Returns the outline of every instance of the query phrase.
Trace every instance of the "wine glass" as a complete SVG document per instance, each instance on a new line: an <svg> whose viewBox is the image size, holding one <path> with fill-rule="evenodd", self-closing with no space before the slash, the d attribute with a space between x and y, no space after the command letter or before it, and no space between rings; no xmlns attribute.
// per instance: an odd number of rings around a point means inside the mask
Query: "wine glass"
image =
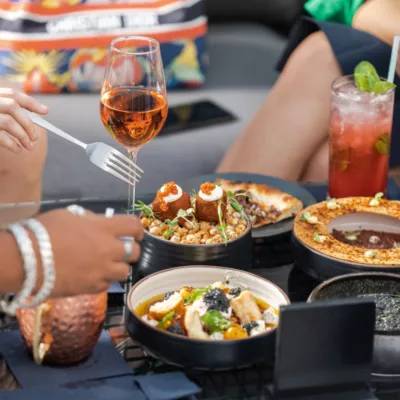
<svg viewBox="0 0 400 400"><path fill-rule="evenodd" d="M103 124L110 135L127 149L131 160L136 164L138 151L144 145L149 142L159 133L165 122L168 110L165 81L159 43L155 40L147 37L131 36L117 38L111 42L107 62L100 102L100 113ZM135 180L132 179L128 194L128 212L134 213L135 205ZM135 171L132 167L130 171L132 176L137 176Z"/></svg>

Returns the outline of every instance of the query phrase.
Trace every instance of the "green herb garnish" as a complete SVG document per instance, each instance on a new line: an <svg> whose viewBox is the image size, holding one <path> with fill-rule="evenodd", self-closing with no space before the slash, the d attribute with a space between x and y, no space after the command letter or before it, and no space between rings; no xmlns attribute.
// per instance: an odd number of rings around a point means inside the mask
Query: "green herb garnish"
<svg viewBox="0 0 400 400"><path fill-rule="evenodd" d="M222 238L225 240L225 244L227 244L228 239L227 232L227 226L223 221L222 202L222 197L219 201L218 206L218 213L219 223L219 227L216 227L216 229L220 231L221 233ZM219 230L218 228L219 228L221 229Z"/></svg>
<svg viewBox="0 0 400 400"><path fill-rule="evenodd" d="M319 243L323 243L326 239L326 236L320 235L316 232L314 232L314 240Z"/></svg>
<svg viewBox="0 0 400 400"><path fill-rule="evenodd" d="M380 192L379 193L378 192L370 202L369 205L372 206L378 206L380 203L380 201L384 195L384 193Z"/></svg>
<svg viewBox="0 0 400 400"><path fill-rule="evenodd" d="M142 201L138 200L137 204L134 205L131 210L127 210L127 212L138 211L142 213L148 218L152 218L156 219L156 218L153 211L151 207L147 205Z"/></svg>
<svg viewBox="0 0 400 400"><path fill-rule="evenodd" d="M185 299L184 304L187 305L191 304L200 297L211 289L211 286L210 286L203 288L199 288L195 289L191 295Z"/></svg>
<svg viewBox="0 0 400 400"><path fill-rule="evenodd" d="M171 236L173 233L173 227L177 226L178 223L180 218L181 218L193 225L191 221L186 218L189 217L194 217L194 212L193 208L190 208L186 210L180 209L177 214L177 215L173 220L167 219L163 222L168 226L168 228L164 233L164 238L168 240Z"/></svg>
<svg viewBox="0 0 400 400"><path fill-rule="evenodd" d="M194 189L193 189L190 195L190 200L192 207L194 207L196 203L197 193Z"/></svg>
<svg viewBox="0 0 400 400"><path fill-rule="evenodd" d="M224 331L225 330L229 328L232 324L229 320L222 316L218 311L214 310L211 310L207 312L201 317L201 319L209 332L211 333Z"/></svg>
<svg viewBox="0 0 400 400"><path fill-rule="evenodd" d="M311 216L310 212L304 212L301 217L300 220L303 221L307 221Z"/></svg>
<svg viewBox="0 0 400 400"><path fill-rule="evenodd" d="M367 92L378 94L383 94L387 92L392 89L396 88L396 85L390 82L381 80L374 66L370 62L366 61L361 61L356 67L354 71L354 77L357 88L362 91Z"/></svg>
<svg viewBox="0 0 400 400"><path fill-rule="evenodd" d="M357 240L357 238L360 234L360 232L345 232L345 238L349 240Z"/></svg>
<svg viewBox="0 0 400 400"><path fill-rule="evenodd" d="M225 193L227 193L228 200L231 206L235 211L240 213L243 214L243 208L240 204L237 199L237 196L241 194L236 194L229 190ZM246 196L246 194L244 192L242 195Z"/></svg>
<svg viewBox="0 0 400 400"><path fill-rule="evenodd" d="M173 319L175 315L175 310L174 310L164 315L164 316L158 324L158 328L163 329L163 330L166 329L166 325L173 320Z"/></svg>
<svg viewBox="0 0 400 400"><path fill-rule="evenodd" d="M376 150L379 154L389 154L390 148L390 138L388 133L383 133L376 141L374 146Z"/></svg>

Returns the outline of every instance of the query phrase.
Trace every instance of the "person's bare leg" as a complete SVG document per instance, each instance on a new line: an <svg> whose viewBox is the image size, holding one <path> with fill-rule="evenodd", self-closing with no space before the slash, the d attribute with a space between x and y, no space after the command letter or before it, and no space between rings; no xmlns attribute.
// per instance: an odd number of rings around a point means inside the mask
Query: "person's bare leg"
<svg viewBox="0 0 400 400"><path fill-rule="evenodd" d="M328 177L329 167L329 142L327 138L319 148L311 159L305 170L303 174L300 178L301 181L306 182L322 182L326 181Z"/></svg>
<svg viewBox="0 0 400 400"><path fill-rule="evenodd" d="M328 41L322 32L316 32L305 39L292 54L277 82L264 103L246 130L236 141L217 168L217 172L247 172L267 174L290 180L297 180L327 136L329 120L330 89L333 81L341 74L340 67L337 62Z"/></svg>

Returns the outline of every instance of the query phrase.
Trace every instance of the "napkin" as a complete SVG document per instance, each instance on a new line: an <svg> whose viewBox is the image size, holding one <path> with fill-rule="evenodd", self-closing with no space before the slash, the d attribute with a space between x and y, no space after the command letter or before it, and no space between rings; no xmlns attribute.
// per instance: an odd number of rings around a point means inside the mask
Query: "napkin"
<svg viewBox="0 0 400 400"><path fill-rule="evenodd" d="M200 392L200 388L188 379L185 374L178 372L167 373L154 375L140 376L127 376L80 382L65 385L66 388L79 390L86 389L92 391L98 391L99 395L98 400L104 400L114 399L110 396L114 387L131 393L132 399L137 400L145 399L150 400L172 400L186 398L192 399L194 395Z"/></svg>
<svg viewBox="0 0 400 400"><path fill-rule="evenodd" d="M202 390L199 387L187 378L186 375L180 372L175 372L173 373L169 373L153 375L140 376L136 376L135 379L149 400L170 400L183 398L197 394Z"/></svg>
<svg viewBox="0 0 400 400"><path fill-rule="evenodd" d="M98 388L82 389L73 389L61 388L49 386L25 390L25 389L6 392L0 392L0 400L69 400L134 400L146 400L145 396L137 388L135 392L120 389L113 386L102 386Z"/></svg>
<svg viewBox="0 0 400 400"><path fill-rule="evenodd" d="M34 363L23 342L23 340L18 331L0 332L0 352L4 357L10 369L24 390L47 385L59 386L70 383L95 379L112 377L132 374L132 370L121 356L116 350L107 332L103 331L97 344L91 355L87 360L72 366L51 366L43 365L39 366Z"/></svg>

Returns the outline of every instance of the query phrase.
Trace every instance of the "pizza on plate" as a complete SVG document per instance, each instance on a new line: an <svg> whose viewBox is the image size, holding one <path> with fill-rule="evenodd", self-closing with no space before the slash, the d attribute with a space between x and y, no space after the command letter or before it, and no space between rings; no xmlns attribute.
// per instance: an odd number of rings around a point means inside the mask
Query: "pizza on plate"
<svg viewBox="0 0 400 400"><path fill-rule="evenodd" d="M242 206L252 222L252 227L257 228L269 224L275 223L294 216L302 210L303 206L302 202L293 196L280 190L267 185L248 182L236 181L231 181L222 179L218 179L214 182L218 184L226 191L231 191L235 196L237 200Z"/></svg>

